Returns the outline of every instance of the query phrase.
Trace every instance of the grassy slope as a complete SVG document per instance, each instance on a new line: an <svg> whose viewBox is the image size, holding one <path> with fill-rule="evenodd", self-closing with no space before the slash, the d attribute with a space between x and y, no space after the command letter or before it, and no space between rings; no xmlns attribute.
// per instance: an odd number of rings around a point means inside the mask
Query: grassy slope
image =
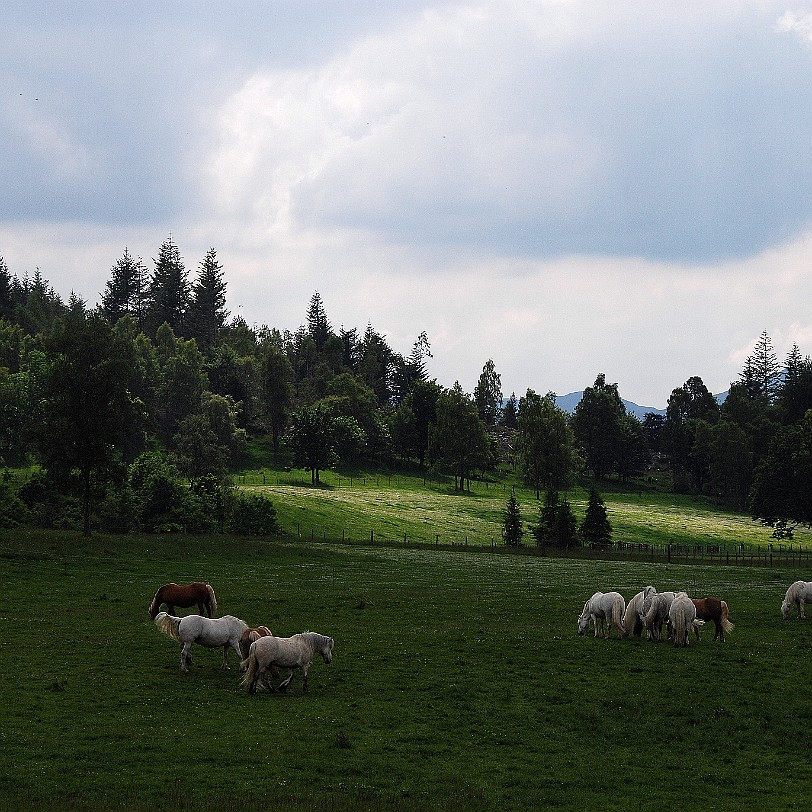
<svg viewBox="0 0 812 812"><path fill-rule="evenodd" d="M372 533L376 540L403 541L413 542L451 544L500 544L503 516L509 493L514 484L528 535L525 542L532 543L528 527L538 522L539 504L533 493L518 483L507 481L496 483L473 482L471 493L456 493L448 482L427 481L419 476L361 473L351 477L325 471L322 487L313 488L305 472L269 472L246 474L239 482L267 493L275 503L284 532L308 538L369 540ZM620 489L613 487L603 492L614 540L632 543L707 543L727 545L767 545L771 540L768 531L747 516L715 508L709 500L666 493L653 489ZM577 518L582 519L588 494L578 488L568 495ZM796 543L812 542L812 533L798 530Z"/></svg>
<svg viewBox="0 0 812 812"><path fill-rule="evenodd" d="M1 532L0 537L0 671L5 697L0 713L0 808L253 809L261 805L308 809L615 809L656 810L802 808L812 773L808 757L811 702L803 683L812 633L803 622L780 620L777 605L797 571L588 562L493 555L485 550L409 550L181 537L96 537L87 542L73 535ZM221 609L286 635L310 627L336 637L335 663L313 666L310 694L302 697L298 678L286 696L246 696L235 672L219 672L220 653L196 648L191 674L180 676L176 644L156 631L144 611L155 589L166 580L209 578L217 588ZM592 590L617 588L628 597L646 583L727 597L737 626L724 646L706 639L684 651L639 640L607 641L575 636L575 616Z"/></svg>

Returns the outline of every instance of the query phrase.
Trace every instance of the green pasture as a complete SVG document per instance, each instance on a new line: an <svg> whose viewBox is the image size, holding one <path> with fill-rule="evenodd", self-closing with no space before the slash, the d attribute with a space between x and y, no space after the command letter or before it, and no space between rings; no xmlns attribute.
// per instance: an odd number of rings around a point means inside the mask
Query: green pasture
<svg viewBox="0 0 812 812"><path fill-rule="evenodd" d="M487 810L535 809L724 810L806 809L812 772L808 678L812 621L782 620L778 608L789 582L810 574L791 569L600 562L495 554L488 548L424 549L182 536L82 538L72 534L1 531L0 536L0 672L4 695L0 713L0 808L12 810L158 809ZM208 579L216 589L221 610L285 635L311 628L336 638L333 664L315 663L306 696L297 675L287 695L246 695L232 654L230 672L219 671L221 653L194 647L190 674L179 673L178 646L150 623L145 610L159 584ZM711 632L685 650L634 638L609 641L576 635L576 615L594 590L618 589L628 598L646 584L726 598L736 627L725 644L713 643Z"/></svg>
<svg viewBox="0 0 812 812"><path fill-rule="evenodd" d="M312 487L307 472L258 471L246 472L236 479L239 486L266 494L275 505L283 532L307 540L344 540L434 545L501 545L502 520L510 493L515 491L525 525L525 544L534 545L529 527L538 523L541 503L532 491L515 480L473 481L469 492L453 491L453 480L425 478L415 475L362 472L351 476L330 471L322 472L322 487ZM725 510L708 498L679 495L644 486L623 488L609 484L602 494L613 529L613 540L634 544L718 544L726 546L768 546L772 541L769 530L746 515ZM589 492L579 486L566 495L579 522L583 519ZM812 532L798 528L794 545L812 543Z"/></svg>

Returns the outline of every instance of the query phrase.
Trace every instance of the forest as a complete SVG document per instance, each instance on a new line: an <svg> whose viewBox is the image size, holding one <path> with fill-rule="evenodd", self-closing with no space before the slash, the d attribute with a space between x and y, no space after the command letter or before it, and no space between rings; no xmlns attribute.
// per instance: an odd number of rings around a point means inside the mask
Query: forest
<svg viewBox="0 0 812 812"><path fill-rule="evenodd" d="M269 499L234 488L233 473L249 467L278 466L306 469L316 487L325 468L366 466L418 469L449 477L455 490L465 491L472 479L506 468L533 489L542 506L537 538L555 543L566 508L566 493L575 481L646 482L652 469L669 472L669 487L680 493L705 494L772 527L775 538L792 538L793 527L812 525L812 361L797 346L780 362L764 331L721 405L696 375L672 389L665 415L650 413L641 420L625 410L617 385L599 373L571 415L557 406L555 392L503 393L496 365L488 358L473 392L464 392L458 382L448 389L427 376L430 338L422 331L404 354L372 326L334 330L318 291L304 308L304 323L295 331L252 327L226 310L226 274L212 247L192 275L171 237L161 247L151 269L126 249L112 267L101 300L93 306L74 293L65 303L39 271L20 277L0 261L0 526L29 525L113 532L157 531L269 533L275 528L275 511Z"/></svg>

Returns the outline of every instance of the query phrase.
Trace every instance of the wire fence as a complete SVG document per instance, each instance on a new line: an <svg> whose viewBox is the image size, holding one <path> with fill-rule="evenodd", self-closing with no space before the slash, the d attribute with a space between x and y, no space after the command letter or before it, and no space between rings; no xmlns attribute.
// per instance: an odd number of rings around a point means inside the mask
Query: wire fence
<svg viewBox="0 0 812 812"><path fill-rule="evenodd" d="M341 537L298 524L294 527L279 527L276 540L364 546L396 547L419 549L453 549L488 550L495 553L592 560L612 560L645 561L655 563L692 564L768 567L812 567L812 548L794 544L771 544L767 546L739 544L633 543L618 542L604 545L578 545L562 546L546 544L525 543L518 546L507 545L499 538L484 539L465 536L423 535L404 533L400 535L389 532L376 532L373 528L366 534L351 534L342 530Z"/></svg>

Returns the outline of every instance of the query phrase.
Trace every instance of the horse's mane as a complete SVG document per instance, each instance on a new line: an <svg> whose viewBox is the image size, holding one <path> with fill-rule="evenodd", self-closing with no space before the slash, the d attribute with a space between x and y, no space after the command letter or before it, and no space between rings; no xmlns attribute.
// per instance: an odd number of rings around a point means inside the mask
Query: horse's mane
<svg viewBox="0 0 812 812"><path fill-rule="evenodd" d="M160 612L155 619L155 623L159 631L176 640L180 640L178 629L179 628L180 618L170 615L166 612Z"/></svg>

